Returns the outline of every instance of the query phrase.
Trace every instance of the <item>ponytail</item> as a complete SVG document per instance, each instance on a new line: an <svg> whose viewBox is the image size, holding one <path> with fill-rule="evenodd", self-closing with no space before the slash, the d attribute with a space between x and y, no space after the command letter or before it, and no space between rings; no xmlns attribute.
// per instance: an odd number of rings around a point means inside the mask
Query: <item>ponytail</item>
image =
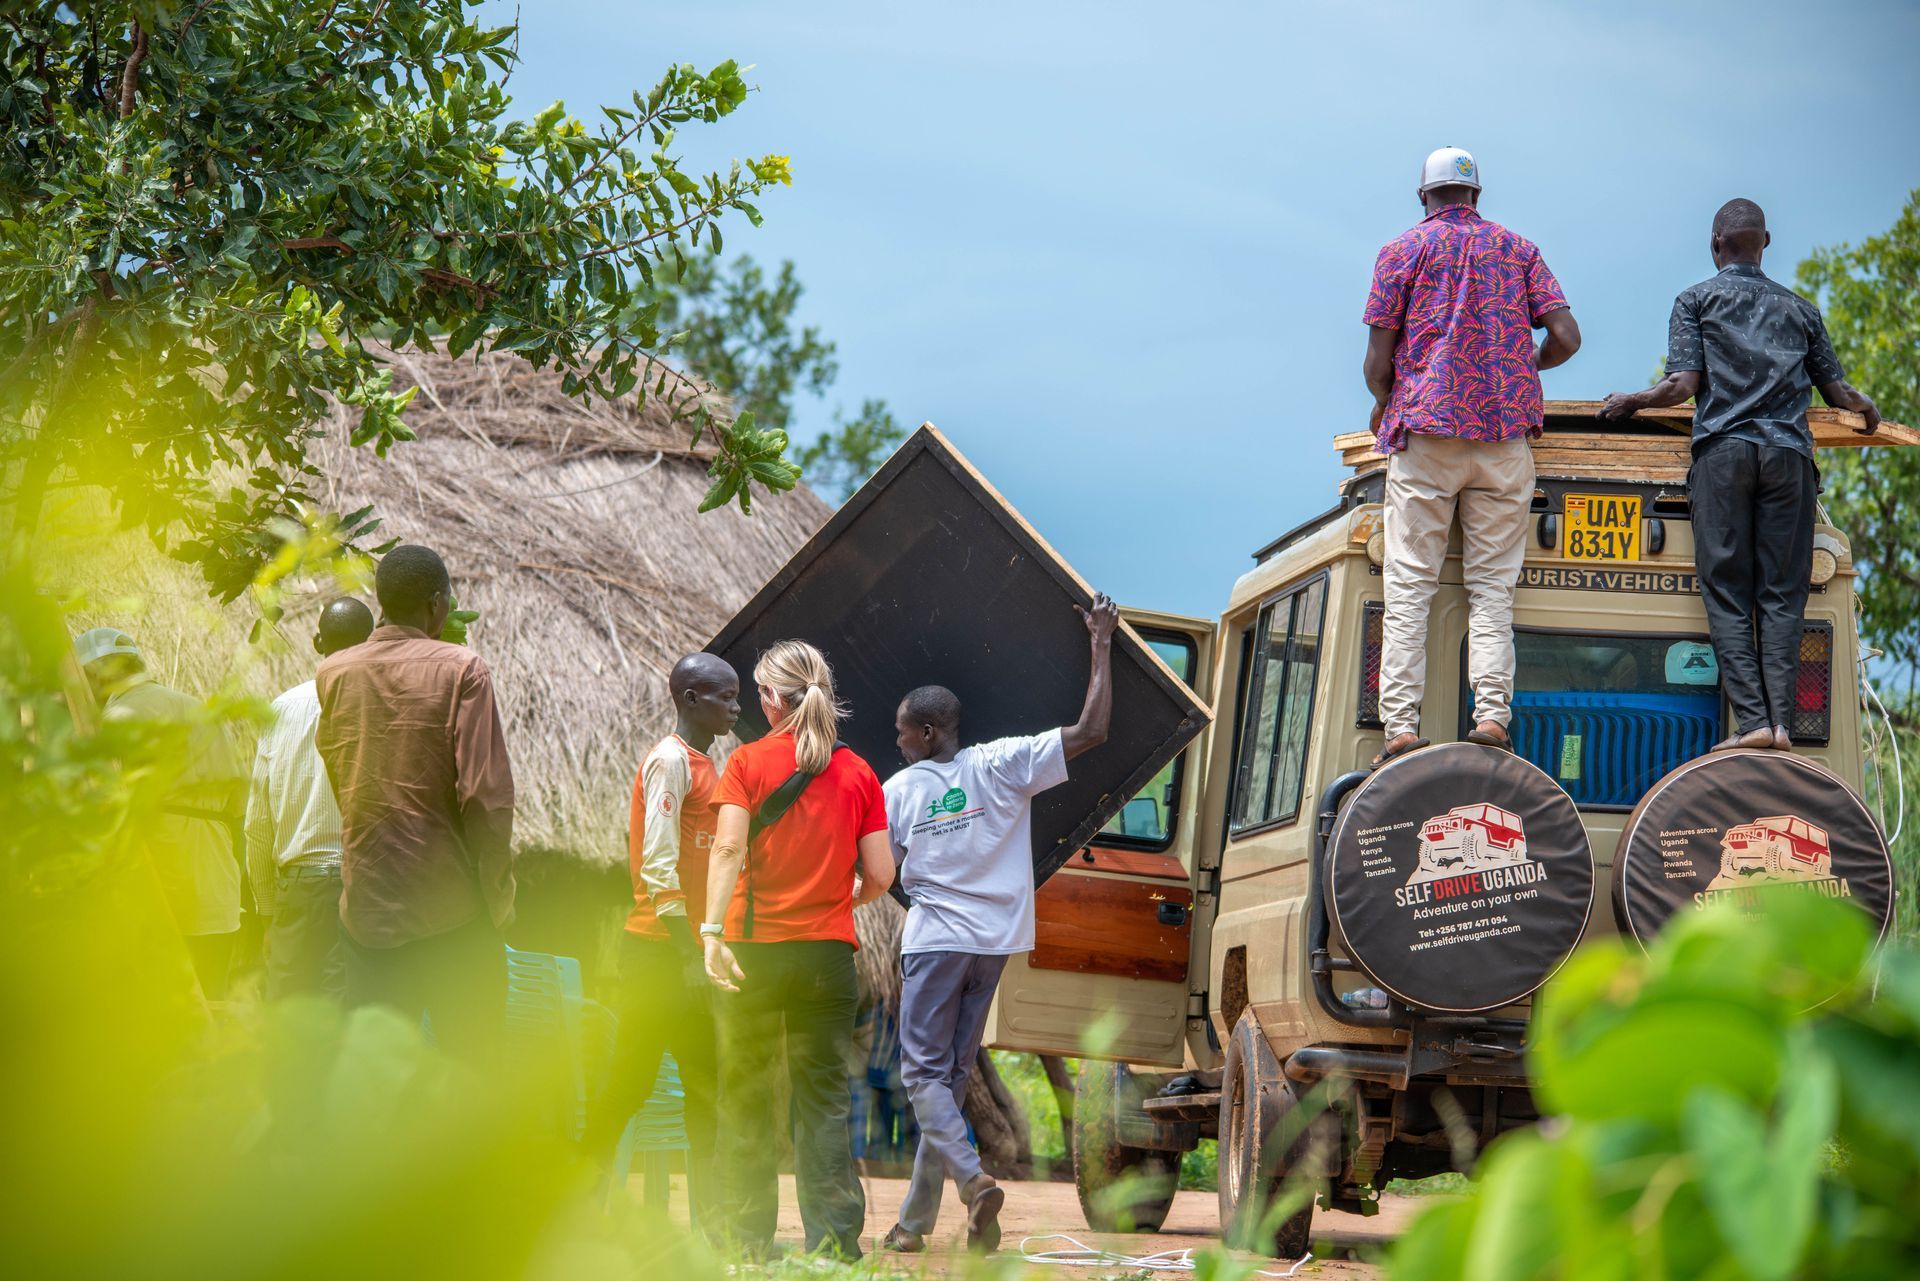
<svg viewBox="0 0 1920 1281"><path fill-rule="evenodd" d="M835 700L831 669L818 649L802 640L779 641L762 654L753 673L756 683L772 692L786 711L773 728L789 729L795 739L796 768L808 774L819 774L827 768L836 742L838 721L846 712Z"/></svg>

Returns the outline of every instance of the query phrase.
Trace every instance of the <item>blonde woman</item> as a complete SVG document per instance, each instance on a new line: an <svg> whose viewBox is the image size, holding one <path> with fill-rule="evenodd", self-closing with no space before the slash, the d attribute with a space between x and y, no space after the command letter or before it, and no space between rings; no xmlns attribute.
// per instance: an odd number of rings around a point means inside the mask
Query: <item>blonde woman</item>
<svg viewBox="0 0 1920 1281"><path fill-rule="evenodd" d="M778 1199L772 1078L784 1046L791 1091L796 1178L807 1249L858 1259L866 1205L851 1157L846 1063L856 1015L854 906L884 894L895 876L883 791L869 763L836 743L839 708L826 659L806 642L788 640L769 647L754 669L759 698L771 731L731 755L714 797L719 818L709 865L706 923L701 926L707 976L724 994L720 1002L722 1227L738 1246L764 1252L774 1235Z"/></svg>

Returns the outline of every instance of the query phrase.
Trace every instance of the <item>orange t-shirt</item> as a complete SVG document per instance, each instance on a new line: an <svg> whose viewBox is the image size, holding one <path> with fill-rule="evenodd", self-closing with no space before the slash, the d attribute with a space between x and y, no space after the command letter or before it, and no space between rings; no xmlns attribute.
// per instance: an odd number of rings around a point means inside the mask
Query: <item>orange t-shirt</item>
<svg viewBox="0 0 1920 1281"><path fill-rule="evenodd" d="M785 815L753 841L724 923L729 941L839 940L855 945L852 896L859 838L888 828L882 787L872 768L852 750L835 751L826 770L809 784ZM737 749L729 759L713 799L714 806L737 805L752 813L796 771L795 743L790 733L775 732ZM746 893L751 882L756 916L750 940L745 935Z"/></svg>
<svg viewBox="0 0 1920 1281"><path fill-rule="evenodd" d="M667 927L655 910L673 901L685 901L689 933L704 917L708 862L717 822L712 802L718 778L710 757L670 734L647 755L636 777L630 808L629 855L635 902L625 927L630 933L655 938L668 938Z"/></svg>

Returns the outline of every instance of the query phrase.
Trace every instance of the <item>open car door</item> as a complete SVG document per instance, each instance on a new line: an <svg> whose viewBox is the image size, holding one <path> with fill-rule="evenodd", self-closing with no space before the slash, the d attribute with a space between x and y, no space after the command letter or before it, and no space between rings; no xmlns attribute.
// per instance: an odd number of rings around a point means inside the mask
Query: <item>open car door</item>
<svg viewBox="0 0 1920 1281"><path fill-rule="evenodd" d="M1195 740L1123 803L1118 814L1037 889L1035 949L1029 955L1010 957L989 1019L987 1042L995 1048L1179 1067L1186 1062L1189 1031L1206 1043L1205 1011L1194 991L1205 986L1206 952L1213 898L1195 896L1201 877L1198 839L1208 736ZM1215 629L1212 621L1123 607L1122 615L1144 642L1204 701L1211 702Z"/></svg>

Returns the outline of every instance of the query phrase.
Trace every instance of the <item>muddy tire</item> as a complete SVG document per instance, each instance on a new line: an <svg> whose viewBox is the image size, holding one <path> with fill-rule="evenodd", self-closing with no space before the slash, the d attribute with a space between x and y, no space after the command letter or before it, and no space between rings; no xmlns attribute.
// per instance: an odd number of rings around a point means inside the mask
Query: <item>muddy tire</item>
<svg viewBox="0 0 1920 1281"><path fill-rule="evenodd" d="M1074 1130L1074 1171L1077 1194L1089 1229L1105 1232L1158 1232L1167 1217L1178 1183L1178 1154L1128 1146L1119 1140L1118 1116L1139 1113L1142 1100L1151 1092L1149 1082L1135 1075L1127 1065L1089 1060L1082 1062L1077 1079Z"/></svg>
<svg viewBox="0 0 1920 1281"><path fill-rule="evenodd" d="M1315 1198L1323 1190L1340 1135L1338 1120L1331 1112L1310 1119L1298 1112L1298 1102L1256 1019L1248 1012L1239 1019L1226 1047L1220 1108L1218 1197L1221 1228L1229 1245L1284 1259L1298 1259L1308 1251ZM1290 1202L1304 1195L1307 1200L1281 1219L1270 1213L1283 1197Z"/></svg>

